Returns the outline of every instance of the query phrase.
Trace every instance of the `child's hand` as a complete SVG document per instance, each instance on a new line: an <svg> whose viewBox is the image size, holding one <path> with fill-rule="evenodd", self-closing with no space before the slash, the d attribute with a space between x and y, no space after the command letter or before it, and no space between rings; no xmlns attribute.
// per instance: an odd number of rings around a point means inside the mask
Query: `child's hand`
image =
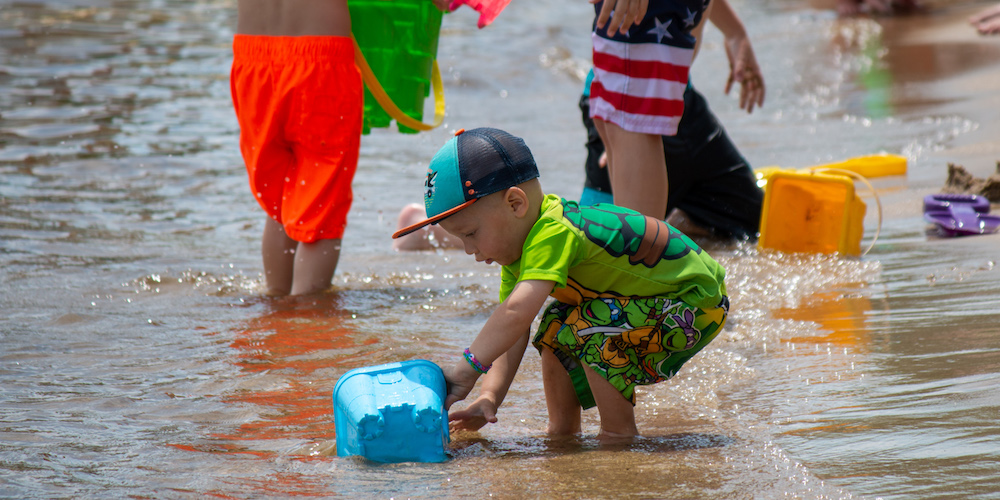
<svg viewBox="0 0 1000 500"><path fill-rule="evenodd" d="M639 23L645 16L648 6L648 0L604 0L596 22L597 29L603 29L607 23L607 32L610 37L617 31L623 34L627 32L632 26ZM593 5L603 0L601 0L589 0ZM608 21L610 17L610 24Z"/></svg>
<svg viewBox="0 0 1000 500"><path fill-rule="evenodd" d="M452 432L461 430L472 431L477 431L488 423L496 423L498 420L496 416L496 406L491 398L481 396L466 408L449 414L450 429Z"/></svg>
<svg viewBox="0 0 1000 500"><path fill-rule="evenodd" d="M765 96L765 87L761 71L756 60L754 52L748 38L742 36L727 38L725 42L726 51L730 64L730 73L725 88L727 96L734 82L738 82L740 86L740 108L751 114L754 108L762 106Z"/></svg>
<svg viewBox="0 0 1000 500"><path fill-rule="evenodd" d="M451 0L433 0L435 7L439 10L443 12L449 12L454 9L450 8Z"/></svg>
<svg viewBox="0 0 1000 500"><path fill-rule="evenodd" d="M454 403L465 399L474 387L478 379L480 374L475 370L463 359L446 370L443 370L446 382L448 393L446 397L444 405L447 411Z"/></svg>

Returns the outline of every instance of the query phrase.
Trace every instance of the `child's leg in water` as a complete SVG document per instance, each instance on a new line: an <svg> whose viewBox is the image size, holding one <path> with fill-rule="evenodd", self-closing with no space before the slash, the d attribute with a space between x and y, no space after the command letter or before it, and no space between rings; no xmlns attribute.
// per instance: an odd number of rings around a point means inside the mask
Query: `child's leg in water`
<svg viewBox="0 0 1000 500"><path fill-rule="evenodd" d="M281 296L290 294L292 287L294 264L294 255L298 242L287 236L282 225L273 219L267 216L262 238L262 254L265 283L268 294Z"/></svg>
<svg viewBox="0 0 1000 500"><path fill-rule="evenodd" d="M601 424L599 438L614 438L633 437L639 435L635 421L634 408L631 402L624 397L610 382L598 374L587 365L583 365L585 373L600 414Z"/></svg>
<svg viewBox="0 0 1000 500"><path fill-rule="evenodd" d="M541 351L543 380L546 402L549 418L547 433L551 435L573 435L581 432L581 406L576 394L569 374L552 351L544 347Z"/></svg>
<svg viewBox="0 0 1000 500"><path fill-rule="evenodd" d="M333 276L338 265L342 239L323 239L310 243L299 242L296 248L293 283L291 295L305 295L323 292L331 286Z"/></svg>
<svg viewBox="0 0 1000 500"><path fill-rule="evenodd" d="M568 435L582 432L581 419L581 406L568 373L550 349L542 349L542 367L546 401L549 417L549 425L547 432L552 435ZM612 438L633 437L638 435L633 406L626 398L605 379L584 364L583 368L600 415L601 423L599 438Z"/></svg>
<svg viewBox="0 0 1000 500"><path fill-rule="evenodd" d="M268 295L298 295L320 293L329 288L339 260L341 239L327 239L309 243L299 242L287 236L282 225L273 219L267 217L262 240L262 253L267 291Z"/></svg>

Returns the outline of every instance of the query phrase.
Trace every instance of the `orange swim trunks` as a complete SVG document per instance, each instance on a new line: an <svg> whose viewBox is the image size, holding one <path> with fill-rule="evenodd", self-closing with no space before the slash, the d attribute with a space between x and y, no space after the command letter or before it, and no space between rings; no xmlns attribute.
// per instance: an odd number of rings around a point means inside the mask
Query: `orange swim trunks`
<svg viewBox="0 0 1000 500"><path fill-rule="evenodd" d="M322 239L342 238L353 197L351 185L357 166L362 128L363 88L360 72L354 62L353 42L348 37L283 37L236 35L234 42L234 59L231 72L231 92L240 128L240 148L247 167L251 192L270 217L281 223L290 239L307 243Z"/></svg>

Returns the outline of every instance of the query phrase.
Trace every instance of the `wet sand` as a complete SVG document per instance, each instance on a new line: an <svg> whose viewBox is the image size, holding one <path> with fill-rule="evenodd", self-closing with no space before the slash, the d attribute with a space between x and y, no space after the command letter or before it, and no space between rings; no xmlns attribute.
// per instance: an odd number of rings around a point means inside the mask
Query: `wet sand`
<svg viewBox="0 0 1000 500"><path fill-rule="evenodd" d="M944 117L958 116L968 121L970 130L955 134L954 138L911 165L907 177L877 182L887 218L909 218L922 216L922 196L941 191L947 180L949 163L961 165L976 178L985 178L995 174L1000 154L1000 36L981 36L968 22L969 17L994 2L940 2L925 2L925 11L918 14L879 18L884 62L893 79L891 100L897 113ZM1000 239L1000 233L969 238L952 239L952 244L979 247L989 255ZM932 226L928 226L928 240L938 239ZM1000 206L994 203L992 210L995 214ZM869 214L876 210L870 202ZM869 215L866 225L874 223Z"/></svg>
<svg viewBox="0 0 1000 500"><path fill-rule="evenodd" d="M956 139L949 147L932 155L941 163L934 180L942 184L947 176L946 163L951 162L963 165L975 176L984 177L993 174L1000 156L1000 36L981 36L968 23L969 16L995 2L979 2L967 5L931 7L927 15L907 16L883 20L883 26L888 54L887 61L896 77L917 88L919 92L935 97L941 102L930 107L940 114L958 114L969 118L978 125L977 129Z"/></svg>
<svg viewBox="0 0 1000 500"><path fill-rule="evenodd" d="M963 134L946 149L935 152L933 156L941 162L935 179L943 184L947 175L946 162L963 164L976 176L987 176L993 173L1000 158L1000 116L997 112L1000 107L1000 36L981 36L968 22L969 17L995 3L995 1L967 1L923 0L924 9L917 13L892 16L879 16L874 18L881 28L881 49L885 51L884 62L896 88L891 99L898 111L930 112L940 115L960 115L973 121L978 127L974 132ZM836 2L828 0L815 0L808 4L818 9L833 9ZM855 19L845 18L840 21L842 26L866 22L870 18L863 16ZM843 32L862 31L849 28ZM919 181L929 180L920 175ZM849 44L851 40L840 40Z"/></svg>

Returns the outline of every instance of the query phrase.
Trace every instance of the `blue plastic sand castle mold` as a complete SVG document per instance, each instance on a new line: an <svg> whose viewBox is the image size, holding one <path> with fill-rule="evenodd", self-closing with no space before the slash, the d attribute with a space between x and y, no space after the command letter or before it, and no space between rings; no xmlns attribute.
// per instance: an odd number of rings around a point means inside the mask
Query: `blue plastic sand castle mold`
<svg viewBox="0 0 1000 500"><path fill-rule="evenodd" d="M449 438L446 414L443 405L446 394L446 386L442 370L434 363L424 360L413 360L351 370L340 377L333 391L334 415L338 456L359 455L373 461L390 463L411 461L420 462L441 462L446 460L445 448Z"/></svg>

